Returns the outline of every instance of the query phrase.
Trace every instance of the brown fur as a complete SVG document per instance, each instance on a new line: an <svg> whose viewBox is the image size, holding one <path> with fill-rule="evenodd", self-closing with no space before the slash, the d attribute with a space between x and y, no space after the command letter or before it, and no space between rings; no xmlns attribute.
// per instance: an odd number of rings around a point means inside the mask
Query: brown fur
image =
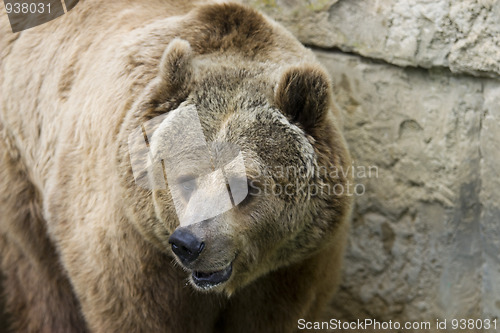
<svg viewBox="0 0 500 333"><path fill-rule="evenodd" d="M57 20L18 34L11 34L3 7L0 12L0 231L1 267L13 328L20 332L288 332L296 330L298 318L317 319L337 286L348 224L351 199L346 196L319 195L313 198L297 196L258 197L214 219L213 224L199 224L194 231L225 247L204 254L202 266L216 267L216 255L229 257L236 253L232 278L209 293L196 290L189 283L187 269L176 263L167 239L179 225L168 189L147 190L136 185L132 174L127 137L138 125L183 105L196 106L207 140L237 143L244 153L247 172L259 186L292 182L296 179L257 175L264 167L310 164L345 168L351 163L339 128L338 112L333 107L329 81L312 54L280 26L256 12L238 4L213 4L206 1L149 1L146 7L141 1L81 1L72 11ZM318 184L345 184L350 179L313 176L303 181Z"/></svg>

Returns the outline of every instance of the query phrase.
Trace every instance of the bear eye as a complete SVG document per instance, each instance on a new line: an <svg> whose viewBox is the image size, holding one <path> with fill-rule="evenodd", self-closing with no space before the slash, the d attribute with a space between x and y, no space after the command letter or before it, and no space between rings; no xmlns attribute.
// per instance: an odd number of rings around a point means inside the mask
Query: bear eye
<svg viewBox="0 0 500 333"><path fill-rule="evenodd" d="M240 205L243 207L248 205L252 202L259 196L262 194L262 190L261 190L259 182L255 180L251 179L247 179L246 182L248 192L245 198L240 202L238 206Z"/></svg>
<svg viewBox="0 0 500 333"><path fill-rule="evenodd" d="M195 178L187 177L180 177L178 181L178 186L180 190L182 197L187 201L189 200L192 194L196 189L197 187L196 180Z"/></svg>

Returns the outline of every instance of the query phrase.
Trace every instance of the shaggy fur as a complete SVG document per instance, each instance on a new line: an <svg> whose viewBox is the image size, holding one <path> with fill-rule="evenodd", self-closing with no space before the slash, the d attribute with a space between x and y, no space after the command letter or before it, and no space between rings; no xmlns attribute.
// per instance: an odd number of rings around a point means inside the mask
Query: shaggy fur
<svg viewBox="0 0 500 333"><path fill-rule="evenodd" d="M0 12L0 243L4 290L13 328L18 332L288 332L297 330L297 319L316 320L337 287L346 237L351 200L346 194L256 196L207 223L198 223L192 231L212 245L195 265L209 271L222 261L233 260L233 274L227 282L207 292L197 289L189 278L191 269L176 262L167 239L179 225L168 189L148 190L137 185L132 174L128 143L129 134L144 122L182 106L196 108L207 142L230 142L240 146L249 178L256 187L291 184L324 186L347 185L349 178L310 174L299 179L293 175L278 177L264 171L277 166L346 168L351 163L339 126L339 116L332 103L330 82L312 54L278 24L252 10L238 4L164 0L137 1L129 0L116 1L82 0L72 11L58 19L21 33L11 33L3 6ZM150 147L162 146L162 132L154 134Z"/></svg>

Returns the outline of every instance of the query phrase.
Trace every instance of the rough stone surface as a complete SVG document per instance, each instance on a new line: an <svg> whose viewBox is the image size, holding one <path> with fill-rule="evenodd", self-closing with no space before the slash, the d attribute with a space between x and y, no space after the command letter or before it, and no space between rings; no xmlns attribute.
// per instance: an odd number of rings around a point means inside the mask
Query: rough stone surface
<svg viewBox="0 0 500 333"><path fill-rule="evenodd" d="M500 204L498 163L500 159L499 145L500 115L500 83L495 80L456 75L444 70L412 69L377 63L356 56L333 52L318 51L317 55L333 77L337 103L344 111L346 137L353 155L358 184L364 184L364 194L357 196L350 243L346 257L344 279L340 293L334 301L330 317L346 319L375 318L380 320L431 321L434 326L436 318L492 318L500 315L500 276L498 254L500 250ZM362 173L370 167L378 167L378 174Z"/></svg>
<svg viewBox="0 0 500 333"><path fill-rule="evenodd" d="M336 48L403 66L434 67L446 67L457 73L467 73L483 76L500 76L500 0L467 0L463 1L447 0L313 0L306 1L268 0L243 0L247 3L266 12L287 27L304 43L324 48Z"/></svg>

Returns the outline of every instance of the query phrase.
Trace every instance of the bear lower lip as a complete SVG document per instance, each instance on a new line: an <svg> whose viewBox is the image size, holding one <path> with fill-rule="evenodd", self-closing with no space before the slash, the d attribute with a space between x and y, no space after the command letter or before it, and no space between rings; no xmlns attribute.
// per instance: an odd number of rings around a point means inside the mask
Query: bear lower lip
<svg viewBox="0 0 500 333"><path fill-rule="evenodd" d="M232 271L232 262L229 266L222 270L214 272L207 273L198 271L194 271L192 274L192 279L195 285L203 289L207 290L227 281L231 277Z"/></svg>

